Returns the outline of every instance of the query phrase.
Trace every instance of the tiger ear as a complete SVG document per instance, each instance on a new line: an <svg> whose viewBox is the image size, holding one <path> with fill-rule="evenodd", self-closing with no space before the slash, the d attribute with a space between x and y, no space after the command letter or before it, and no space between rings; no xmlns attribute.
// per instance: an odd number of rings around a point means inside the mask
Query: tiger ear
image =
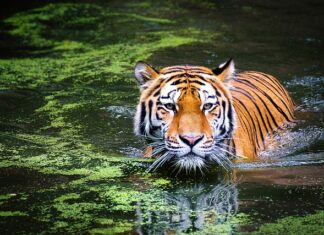
<svg viewBox="0 0 324 235"><path fill-rule="evenodd" d="M141 86L145 85L147 82L157 78L159 73L152 67L146 63L141 61L138 61L135 67L135 77Z"/></svg>
<svg viewBox="0 0 324 235"><path fill-rule="evenodd" d="M235 71L234 61L231 57L227 62L223 63L217 67L218 68L212 70L214 74L218 77L219 80L224 81L232 77Z"/></svg>

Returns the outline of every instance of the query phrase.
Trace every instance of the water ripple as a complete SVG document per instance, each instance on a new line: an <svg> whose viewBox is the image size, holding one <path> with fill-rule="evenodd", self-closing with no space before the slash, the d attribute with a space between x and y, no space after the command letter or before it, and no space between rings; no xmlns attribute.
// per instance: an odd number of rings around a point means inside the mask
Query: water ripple
<svg viewBox="0 0 324 235"><path fill-rule="evenodd" d="M298 111L307 112L324 112L324 96L323 98L324 90L324 76L305 76L303 77L295 77L291 80L285 83L285 87L289 90L299 105L297 109Z"/></svg>
<svg viewBox="0 0 324 235"><path fill-rule="evenodd" d="M112 106L104 107L100 109L107 111L110 114L115 118L132 118L135 114L136 110L134 106L130 106L124 105L125 106L118 105L120 106L113 105Z"/></svg>

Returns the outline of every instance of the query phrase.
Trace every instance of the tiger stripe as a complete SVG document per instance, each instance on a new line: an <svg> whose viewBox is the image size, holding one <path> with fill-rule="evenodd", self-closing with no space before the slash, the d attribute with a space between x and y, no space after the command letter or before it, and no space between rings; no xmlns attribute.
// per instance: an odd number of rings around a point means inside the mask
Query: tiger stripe
<svg viewBox="0 0 324 235"><path fill-rule="evenodd" d="M294 121L294 113L295 105L288 93L275 77L261 72L249 71L234 74L234 62L230 60L214 70L205 67L184 65L166 67L158 71L143 62L138 63L135 70L135 74L142 87L140 100L135 118L135 133L152 139L157 138L165 142L165 146L167 153L163 152L163 156L169 159L176 159L182 167L191 167L195 163L199 168L207 158L222 165L226 159L234 156L241 156L250 159L256 159L261 150L266 148L266 139L278 129L283 128L285 123ZM198 156L191 164L185 162L185 156L193 153ZM199 140L199 143L190 149L188 145L195 139ZM164 160L158 160L153 165L159 166Z"/></svg>
<svg viewBox="0 0 324 235"><path fill-rule="evenodd" d="M250 141L250 144L256 143L256 151L250 158L256 158L259 151L265 149L264 142L267 135L271 135L277 128L282 128L284 123L294 121L294 104L287 92L275 78L266 74L258 72L243 72L236 75L229 83L234 106L235 109L239 109L239 106L243 107L246 111L245 117L249 117L244 121L251 123L253 128L243 128L245 133L249 133L255 136L255 141ZM242 115L241 112L237 112L238 117ZM243 141L237 139L235 142L239 143ZM243 118L237 120L241 123Z"/></svg>

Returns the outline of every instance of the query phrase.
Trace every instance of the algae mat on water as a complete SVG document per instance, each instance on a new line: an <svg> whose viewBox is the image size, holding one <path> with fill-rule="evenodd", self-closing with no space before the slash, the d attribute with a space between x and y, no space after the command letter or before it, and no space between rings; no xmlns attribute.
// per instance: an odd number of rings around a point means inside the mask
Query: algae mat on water
<svg viewBox="0 0 324 235"><path fill-rule="evenodd" d="M94 128L95 124L90 119L95 112L103 113L100 108L115 104L135 103L137 98L137 88L132 76L132 66L137 60L146 59L156 51L163 48L170 48L192 43L207 41L217 38L217 33L212 37L207 33L194 28L183 30L177 30L173 26L174 20L159 18L128 12L129 6L110 7L106 5L86 4L50 4L43 7L19 13L3 21L11 29L4 33L13 41L12 49L16 54L0 60L0 69L1 77L0 84L2 97L8 97L3 108L7 110L1 118L1 123L5 131L0 135L5 139L1 144L3 155L2 166L31 167L39 171L51 173L73 174L99 170L92 167L90 161L110 161L109 148L102 152L100 146L95 146L88 137L89 129ZM115 135L113 127L106 133L108 139ZM21 107L11 107L11 102ZM10 113L11 109L22 113ZM130 27L137 28L131 32ZM132 4L132 8L136 9L136 5ZM104 120L108 122L115 120Z"/></svg>
<svg viewBox="0 0 324 235"><path fill-rule="evenodd" d="M311 234L324 234L324 211L320 211L316 213L302 217L291 217L293 216L286 217L277 221L277 223L273 223L265 224L260 227L258 231L247 233L241 233L244 234L260 235L263 234L285 234L289 235L298 234L302 235Z"/></svg>
<svg viewBox="0 0 324 235"><path fill-rule="evenodd" d="M159 65L186 62L194 55L196 64L198 55L190 50L185 54L188 47L201 51L202 44L214 60L217 56L208 49L222 40L227 40L222 31L228 27L220 21L209 24L200 20L203 13L215 14L218 6L208 1L128 1L113 1L100 3L41 3L39 7L18 12L2 20L0 24L0 151L0 182L1 186L0 205L0 234L33 234L37 233L70 234L90 233L95 234L141 233L154 234L164 233L225 234L242 231L257 230L261 222L252 220L253 213L238 212L238 186L230 181L223 181L215 176L212 180L202 183L198 181L184 181L163 177L158 174L152 175L145 172L149 161L134 157L137 149L145 144L132 135L132 117L138 96L138 88L133 76L133 65L139 60L159 60ZM262 225L259 232L268 231L268 226L285 228L296 217L279 220L277 225ZM318 213L301 219L307 224L317 220L322 214ZM166 50L172 52L172 58L162 53Z"/></svg>
<svg viewBox="0 0 324 235"><path fill-rule="evenodd" d="M170 205L164 197L165 192L163 188L170 184L169 180L156 178L144 173L146 165L144 160L122 156L107 146L98 144L91 136L97 126L105 128L108 141L120 133L120 129L114 128L114 124L125 125L107 114L101 108L113 105L135 104L137 97L137 86L133 79L132 67L137 60L146 60L155 52L164 48L173 48L187 44L207 42L217 39L220 34L200 30L196 28L179 29L175 27L176 20L158 17L152 10L143 11L143 4L121 4L114 6L95 4L63 4L55 3L18 13L3 20L2 25L0 45L7 52L0 58L1 136L1 170L5 191L1 198L1 227L5 233L36 233L40 232L51 233L121 233L134 230L137 226L149 223L148 217L150 213L157 212L161 214L179 210L176 205ZM135 222L135 212L140 208L142 220ZM112 122L112 126L106 127L106 122Z"/></svg>

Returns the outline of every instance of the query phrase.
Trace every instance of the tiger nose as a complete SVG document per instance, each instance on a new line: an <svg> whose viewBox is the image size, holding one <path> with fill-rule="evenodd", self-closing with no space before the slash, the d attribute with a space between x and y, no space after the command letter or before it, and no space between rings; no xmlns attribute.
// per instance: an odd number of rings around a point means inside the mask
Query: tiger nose
<svg viewBox="0 0 324 235"><path fill-rule="evenodd" d="M198 143L199 141L203 139L204 135L179 135L179 137L183 142L191 147L192 147Z"/></svg>

